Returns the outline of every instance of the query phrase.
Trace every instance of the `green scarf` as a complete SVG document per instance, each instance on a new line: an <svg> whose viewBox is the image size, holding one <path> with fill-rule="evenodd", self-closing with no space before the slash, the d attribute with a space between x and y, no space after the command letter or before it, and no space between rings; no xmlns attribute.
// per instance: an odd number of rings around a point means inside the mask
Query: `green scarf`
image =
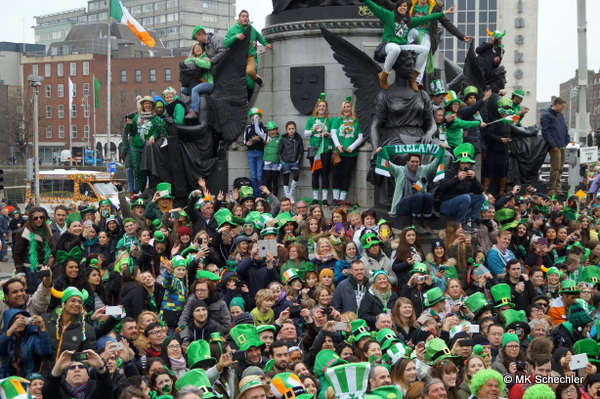
<svg viewBox="0 0 600 399"><path fill-rule="evenodd" d="M28 257L30 265L30 271L35 272L39 261L38 256L37 245L35 245L37 241L36 238L36 234L30 231L28 235L29 240ZM42 248L44 255L42 265L47 265L48 262L51 256L51 250L48 242L40 235L42 239Z"/></svg>
<svg viewBox="0 0 600 399"><path fill-rule="evenodd" d="M444 174L445 149L436 144L401 144L382 147L381 151L377 154L377 158L375 168L375 173L384 176L390 177L389 166L391 156L396 155L413 153L422 154L434 155L439 162L434 181L437 181L443 178Z"/></svg>

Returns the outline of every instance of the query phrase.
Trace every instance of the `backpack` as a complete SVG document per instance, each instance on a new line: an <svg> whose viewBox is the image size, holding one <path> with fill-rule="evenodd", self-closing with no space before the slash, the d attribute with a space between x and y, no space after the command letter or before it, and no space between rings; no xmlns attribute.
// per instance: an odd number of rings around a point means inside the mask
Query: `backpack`
<svg viewBox="0 0 600 399"><path fill-rule="evenodd" d="M204 71L200 68L192 61L185 62L184 60L179 63L179 80L184 88L185 87L190 89L197 85L199 82L203 72Z"/></svg>

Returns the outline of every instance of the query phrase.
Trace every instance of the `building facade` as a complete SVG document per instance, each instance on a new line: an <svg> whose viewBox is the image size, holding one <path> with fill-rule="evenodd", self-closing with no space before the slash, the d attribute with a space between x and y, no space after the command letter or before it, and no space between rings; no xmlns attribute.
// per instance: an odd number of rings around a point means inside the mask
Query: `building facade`
<svg viewBox="0 0 600 399"><path fill-rule="evenodd" d="M600 72L596 73L592 70L588 70L588 85L587 89L588 107L590 115L590 123L592 130L600 129ZM569 129L576 129L576 123L577 105L578 91L576 73L575 71L575 76L567 81L560 84L559 95L568 102L563 113L565 120Z"/></svg>

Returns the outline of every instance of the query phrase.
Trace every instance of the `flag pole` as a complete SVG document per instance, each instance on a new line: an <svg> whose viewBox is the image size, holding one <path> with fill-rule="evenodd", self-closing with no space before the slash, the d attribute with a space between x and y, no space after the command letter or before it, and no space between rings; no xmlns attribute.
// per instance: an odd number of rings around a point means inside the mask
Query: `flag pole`
<svg viewBox="0 0 600 399"><path fill-rule="evenodd" d="M93 76L93 80L92 84L93 90L94 105L93 110L94 108L93 119L93 146L92 150L94 151L94 166L96 166L97 160L96 139L96 92L95 85L96 87L95 81L96 83L95 73Z"/></svg>
<svg viewBox="0 0 600 399"><path fill-rule="evenodd" d="M107 88L107 117L107 157L106 155L107 161L105 162L109 162L112 160L111 157L111 88L112 82L111 59L112 54L111 41L111 12L110 14L111 1L108 1L108 12L109 20L108 18L107 57L107 82L106 86Z"/></svg>

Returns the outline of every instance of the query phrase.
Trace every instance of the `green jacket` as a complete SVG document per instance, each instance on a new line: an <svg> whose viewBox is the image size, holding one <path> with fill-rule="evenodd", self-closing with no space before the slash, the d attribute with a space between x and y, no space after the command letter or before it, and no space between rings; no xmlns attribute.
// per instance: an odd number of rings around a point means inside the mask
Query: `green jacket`
<svg viewBox="0 0 600 399"><path fill-rule="evenodd" d="M363 0L376 17L380 19L384 26L382 42L389 42L401 45L408 44L408 34L410 29L406 24L398 25L395 20L394 12L386 9L369 0ZM414 17L410 18L411 24L414 27L422 25L430 21L442 18L445 14L441 12L421 17Z"/></svg>
<svg viewBox="0 0 600 399"><path fill-rule="evenodd" d="M230 48L234 44L237 39L236 35L240 33L244 33L248 26L243 26L238 22L228 30L226 34L224 39L224 43L225 47ZM269 44L263 36L253 27L250 24L251 30L250 43L248 53L249 56L257 56L256 49L254 45L254 41L256 40L265 46Z"/></svg>
<svg viewBox="0 0 600 399"><path fill-rule="evenodd" d="M153 201L150 201L147 205L144 211L144 217L149 220L152 221L156 219L161 219L163 215L163 213L160 209L157 203Z"/></svg>
<svg viewBox="0 0 600 399"><path fill-rule="evenodd" d="M340 116L333 120L331 130L331 134L336 136L340 144L345 148L351 148L353 152L349 153L345 152L339 154L342 156L351 157L359 156L357 148L363 141L358 142L360 133L362 133L358 119L346 118Z"/></svg>
<svg viewBox="0 0 600 399"><path fill-rule="evenodd" d="M392 162L389 162L389 172L395 179L395 187L390 213L397 213L398 205L402 199L410 194L405 195L404 191L405 185L405 179L404 166L397 165ZM418 167L419 176L426 177L435 172L439 162L436 157L433 161L426 165L422 165ZM427 184L424 184L422 190L423 194L427 192Z"/></svg>
<svg viewBox="0 0 600 399"><path fill-rule="evenodd" d="M447 132L446 130L447 141L450 146L454 148L463 143L464 135L463 129L467 129L475 127L479 127L481 123L480 121L467 121L457 118L451 123L446 124ZM450 112L446 112L446 116L453 114Z"/></svg>
<svg viewBox="0 0 600 399"><path fill-rule="evenodd" d="M264 147L264 151L263 160L266 162L272 162L279 163L280 161L279 152L279 148L281 140L281 135L278 134L276 137L272 137L268 136L267 138L267 142Z"/></svg>
<svg viewBox="0 0 600 399"><path fill-rule="evenodd" d="M317 120L321 122L326 126L327 132L331 131L333 120L332 118L324 119L326 118L316 118L312 116L308 120L305 129L305 136L307 135L307 131L310 135L309 146L313 147L317 147L321 145L321 141L322 137L315 134L312 130L313 126ZM328 136L323 138L324 142L324 152L333 151L333 143L332 138Z"/></svg>
<svg viewBox="0 0 600 399"><path fill-rule="evenodd" d="M194 62L197 67L203 69L203 73L200 79L205 79L207 83L213 83L213 76L211 72L211 67L212 65L210 61L206 59L207 55L204 53L197 57L187 58L184 62Z"/></svg>
<svg viewBox="0 0 600 399"><path fill-rule="evenodd" d="M128 129L131 136L131 140L130 145L131 149L141 151L144 147L146 141L153 137L157 140L162 137L168 137L168 130L166 124L160 116L156 115L151 118L148 122L142 126L138 126L137 122L139 118L139 113L134 118Z"/></svg>

